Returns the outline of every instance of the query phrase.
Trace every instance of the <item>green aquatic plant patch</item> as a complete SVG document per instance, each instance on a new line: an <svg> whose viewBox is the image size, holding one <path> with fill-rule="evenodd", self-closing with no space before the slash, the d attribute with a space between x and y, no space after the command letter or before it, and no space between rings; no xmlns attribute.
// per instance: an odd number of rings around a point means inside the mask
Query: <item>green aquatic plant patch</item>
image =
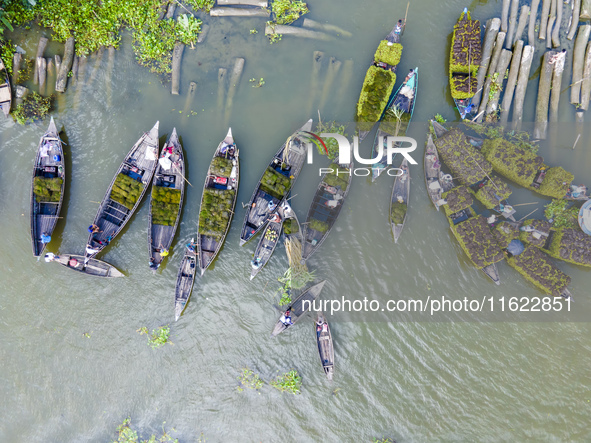
<svg viewBox="0 0 591 443"><path fill-rule="evenodd" d="M176 221L180 205L181 192L179 189L157 186L152 186L152 223L168 226L175 226Z"/></svg>
<svg viewBox="0 0 591 443"><path fill-rule="evenodd" d="M16 106L12 113L13 117L17 123L23 125L27 123L42 119L50 113L53 97L54 96L44 97L35 92L31 92L26 95L22 102Z"/></svg>
<svg viewBox="0 0 591 443"><path fill-rule="evenodd" d="M47 178L38 176L33 179L33 192L35 196L37 202L59 202L61 197L61 188L63 184L63 179L58 177L52 178Z"/></svg>
<svg viewBox="0 0 591 443"><path fill-rule="evenodd" d="M585 234L582 230L578 228L565 228L556 230L552 236L550 245L546 252L553 257L574 264L591 267L591 236Z"/></svg>
<svg viewBox="0 0 591 443"><path fill-rule="evenodd" d="M216 156L212 161L210 166L210 170L211 174L222 177L230 177L233 166L232 160L228 159L224 157Z"/></svg>
<svg viewBox="0 0 591 443"><path fill-rule="evenodd" d="M360 123L359 130L369 130L381 117L388 102L396 81L396 73L371 65L366 74L357 106L356 115L356 121Z"/></svg>
<svg viewBox="0 0 591 443"><path fill-rule="evenodd" d="M308 227L313 230L320 231L318 232L325 233L329 228L329 224L325 222L320 221L316 219L312 218L308 224Z"/></svg>
<svg viewBox="0 0 591 443"><path fill-rule="evenodd" d="M473 199L467 187L463 186L459 186L453 188L449 191L443 193L442 197L447 203L446 207L449 209L449 213L452 214L460 211L469 207L473 204Z"/></svg>
<svg viewBox="0 0 591 443"><path fill-rule="evenodd" d="M386 40L382 40L379 45L374 55L374 60L377 62L382 62L392 66L398 65L400 61L403 47L400 43L391 43Z"/></svg>
<svg viewBox="0 0 591 443"><path fill-rule="evenodd" d="M290 189L292 183L290 178L278 172L271 167L267 167L267 168L261 180L261 190L274 197L280 200L285 196Z"/></svg>
<svg viewBox="0 0 591 443"><path fill-rule="evenodd" d="M285 235L290 235L299 232L299 226L296 220L292 218L291 218L284 220L283 228Z"/></svg>
<svg viewBox="0 0 591 443"><path fill-rule="evenodd" d="M143 183L134 179L123 173L119 173L116 178L113 187L111 191L110 198L115 201L126 207L127 209L132 210L137 202L144 189Z"/></svg>
<svg viewBox="0 0 591 443"><path fill-rule="evenodd" d="M211 237L215 239L220 240L224 234L232 217L232 208L235 194L235 190L222 190L205 188L204 193L203 200L199 217L199 234Z"/></svg>
<svg viewBox="0 0 591 443"><path fill-rule="evenodd" d="M296 370L292 370L284 374L276 377L276 379L270 382L271 385L283 393L283 392L287 392L293 394L299 394L301 389L302 383L302 379Z"/></svg>
<svg viewBox="0 0 591 443"><path fill-rule="evenodd" d="M568 207L570 203L566 200L558 199L553 199L551 203L545 205L545 210L544 215L549 221L551 220L552 225L555 229L564 228L573 228L578 226L578 218L579 208L576 206Z"/></svg>
<svg viewBox="0 0 591 443"><path fill-rule="evenodd" d="M397 201L392 203L391 207L391 211L390 218L391 222L398 225L403 223L404 221L407 210L407 204L403 203Z"/></svg>

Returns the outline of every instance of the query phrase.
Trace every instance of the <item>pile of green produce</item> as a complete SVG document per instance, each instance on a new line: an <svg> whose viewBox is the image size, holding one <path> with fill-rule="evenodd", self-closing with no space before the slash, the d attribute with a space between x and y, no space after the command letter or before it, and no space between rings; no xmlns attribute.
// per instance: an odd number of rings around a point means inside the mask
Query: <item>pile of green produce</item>
<svg viewBox="0 0 591 443"><path fill-rule="evenodd" d="M33 189L35 196L37 202L59 202L61 197L61 188L63 183L63 179L58 177L56 178L47 178L39 176L34 178Z"/></svg>
<svg viewBox="0 0 591 443"><path fill-rule="evenodd" d="M53 96L44 97L35 92L28 93L21 103L17 105L12 114L16 122L23 125L29 122L42 119L50 113Z"/></svg>
<svg viewBox="0 0 591 443"><path fill-rule="evenodd" d="M472 20L469 12L463 12L454 27L450 52L449 74L452 97L456 99L463 99L471 97L475 94L477 88L477 84L475 79L481 59L480 22L477 20Z"/></svg>
<svg viewBox="0 0 591 443"><path fill-rule="evenodd" d="M308 227L313 230L315 230L319 232L324 233L328 230L329 226L329 224L325 222L320 221L313 218L312 218L308 224Z"/></svg>
<svg viewBox="0 0 591 443"><path fill-rule="evenodd" d="M477 90L477 77L470 75L458 74L450 75L450 85L451 93L453 98L458 100L470 98L474 96Z"/></svg>
<svg viewBox="0 0 591 443"><path fill-rule="evenodd" d="M299 232L299 226L296 220L292 218L289 218L284 221L283 227L285 235L290 235Z"/></svg>
<svg viewBox="0 0 591 443"><path fill-rule="evenodd" d="M547 170L543 181L537 191L541 194L554 198L564 198L568 191L574 178L573 174L565 170L561 167L552 167Z"/></svg>
<svg viewBox="0 0 591 443"><path fill-rule="evenodd" d="M365 131L369 131L376 122L378 122L387 105L396 81L396 73L371 65L366 74L359 99L357 105L355 118L360 130Z"/></svg>
<svg viewBox="0 0 591 443"><path fill-rule="evenodd" d="M499 206L500 202L508 198L512 192L509 186L502 180L498 178L494 178L494 184L490 180L482 187L475 192L475 197L488 209L492 209Z"/></svg>
<svg viewBox="0 0 591 443"><path fill-rule="evenodd" d="M469 207L473 204L473 199L467 187L463 186L453 187L450 191L442 193L442 198L448 203L444 207L446 214L450 215L454 213L458 212Z"/></svg>
<svg viewBox="0 0 591 443"><path fill-rule="evenodd" d="M524 243L528 243L534 246L541 248L545 245L552 226L548 221L531 219L523 222L523 227L530 227L526 229L532 229L536 231L531 231L521 230L519 235L519 239Z"/></svg>
<svg viewBox="0 0 591 443"><path fill-rule="evenodd" d="M220 240L224 234L232 217L232 210L235 192L234 190L222 190L205 188L201 209L199 216L199 234L211 237L215 239Z"/></svg>
<svg viewBox="0 0 591 443"><path fill-rule="evenodd" d="M479 269L500 261L504 258L504 256L484 217L477 215L457 225L453 224L452 220L448 218L453 232L465 253L475 265Z"/></svg>
<svg viewBox="0 0 591 443"><path fill-rule="evenodd" d="M382 40L379 45L374 55L374 60L377 62L382 62L387 64L391 66L395 66L399 64L403 47L400 43L391 43L386 40Z"/></svg>
<svg viewBox="0 0 591 443"><path fill-rule="evenodd" d="M527 280L546 293L556 296L560 296L562 292L566 289L571 280L569 276L565 274L556 267L545 253L535 247L527 245L523 253L507 259L508 264L524 276Z"/></svg>
<svg viewBox="0 0 591 443"><path fill-rule="evenodd" d="M342 167L334 163L330 165L331 172L325 174L323 181L330 186L339 187L342 191L346 191L348 187L350 178L350 171L348 168Z"/></svg>
<svg viewBox="0 0 591 443"><path fill-rule="evenodd" d="M268 166L261 180L261 190L274 197L280 200L282 200L285 195L291 187L291 182L290 178L276 171Z"/></svg>
<svg viewBox="0 0 591 443"><path fill-rule="evenodd" d="M391 109L387 109L380 124L380 129L385 132L391 135L396 136L401 136L405 134L407 130L412 116L410 113L402 111L402 110L396 107L392 107Z"/></svg>
<svg viewBox="0 0 591 443"><path fill-rule="evenodd" d="M552 222L552 226L556 229L563 228L573 228L578 227L578 217L579 209L576 205L569 208L569 202L561 199L555 199L550 203L545 206L544 214L547 219Z"/></svg>
<svg viewBox="0 0 591 443"><path fill-rule="evenodd" d="M157 186L152 186L152 223L168 226L175 226L176 221L180 205L181 192L179 189Z"/></svg>
<svg viewBox="0 0 591 443"><path fill-rule="evenodd" d="M556 230L552 236L550 245L547 251L549 255L555 258L563 260L574 264L591 267L591 237L578 228L567 228Z"/></svg>
<svg viewBox="0 0 591 443"><path fill-rule="evenodd" d="M397 201L392 203L391 208L391 222L397 225L399 225L403 223L407 209L407 204L403 203Z"/></svg>
<svg viewBox="0 0 591 443"><path fill-rule="evenodd" d="M111 199L131 210L133 209L144 189L144 186L142 182L135 180L123 173L119 173L114 183L110 196Z"/></svg>
<svg viewBox="0 0 591 443"><path fill-rule="evenodd" d="M501 249L507 248L511 241L519 238L520 232L518 228L513 225L503 221L503 222L498 223L493 231L493 235Z"/></svg>
<svg viewBox="0 0 591 443"><path fill-rule="evenodd" d="M486 178L492 172L493 166L483 156L480 152L475 149L468 141L466 136L460 131L456 129L451 129L444 135L435 139L435 144L440 155L443 161L451 171L453 176L458 178L464 185L471 185L477 183Z"/></svg>
<svg viewBox="0 0 591 443"><path fill-rule="evenodd" d="M217 176L224 177L230 177L233 165L231 160L224 157L216 156L212 161L210 168L210 173Z"/></svg>

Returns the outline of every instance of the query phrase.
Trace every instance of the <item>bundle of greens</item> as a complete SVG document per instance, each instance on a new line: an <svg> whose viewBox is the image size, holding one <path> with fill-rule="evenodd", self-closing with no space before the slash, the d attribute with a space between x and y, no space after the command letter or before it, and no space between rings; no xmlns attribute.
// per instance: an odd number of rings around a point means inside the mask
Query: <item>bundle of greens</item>
<svg viewBox="0 0 591 443"><path fill-rule="evenodd" d="M291 179L269 167L268 166L261 180L261 190L274 197L280 200L282 200L284 196L289 190L291 187Z"/></svg>
<svg viewBox="0 0 591 443"><path fill-rule="evenodd" d="M205 188L201 209L199 216L199 234L211 237L217 240L221 239L225 232L231 219L235 192L234 190L222 190Z"/></svg>
<svg viewBox="0 0 591 443"><path fill-rule="evenodd" d="M144 187L143 183L135 180L123 173L119 173L114 183L110 196L111 199L131 210L133 209L140 196L143 193Z"/></svg>
<svg viewBox="0 0 591 443"><path fill-rule="evenodd" d="M181 192L179 189L157 186L153 186L152 191L152 220L153 224L158 224L168 226L175 226L176 221L180 205Z"/></svg>
<svg viewBox="0 0 591 443"><path fill-rule="evenodd" d="M35 196L37 202L59 202L61 197L61 189L63 182L63 178L47 178L38 176L34 178L33 188L33 192Z"/></svg>

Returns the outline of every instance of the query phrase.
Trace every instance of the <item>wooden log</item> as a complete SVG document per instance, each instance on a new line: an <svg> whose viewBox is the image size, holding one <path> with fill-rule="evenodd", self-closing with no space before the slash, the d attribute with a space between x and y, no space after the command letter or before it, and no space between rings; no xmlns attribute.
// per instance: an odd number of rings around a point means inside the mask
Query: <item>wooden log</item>
<svg viewBox="0 0 591 443"><path fill-rule="evenodd" d="M60 92L65 92L69 72L71 68L73 62L74 52L74 45L75 47L74 37L71 37L66 40L64 55L60 69L57 75L55 91Z"/></svg>
<svg viewBox="0 0 591 443"><path fill-rule="evenodd" d="M311 78L308 91L309 100L308 105L306 111L306 115L311 115L313 109L314 103L318 95L319 83L319 77L321 69L324 56L324 52L318 51L314 51L313 56L313 64Z"/></svg>
<svg viewBox="0 0 591 443"><path fill-rule="evenodd" d="M557 3L556 18L553 29L551 38L553 47L560 47L560 40L559 35L561 26L563 11L564 4L563 4L562 0L556 0Z"/></svg>
<svg viewBox="0 0 591 443"><path fill-rule="evenodd" d="M53 58L49 57L46 60L47 70L46 93L47 95L51 95L54 91L55 80L57 73L54 62Z"/></svg>
<svg viewBox="0 0 591 443"><path fill-rule="evenodd" d="M535 39L535 26L539 5L540 0L533 0L531 6L528 27L528 43L533 46Z"/></svg>
<svg viewBox="0 0 591 443"><path fill-rule="evenodd" d="M169 3L167 9L166 16L165 14L166 19L169 19L174 17L174 15L176 8L176 4L173 0L173 2Z"/></svg>
<svg viewBox="0 0 591 443"><path fill-rule="evenodd" d="M519 10L519 0L512 0L511 4L509 20L509 25L505 41L505 45L506 49L512 49L513 42L515 32L517 25L517 17Z"/></svg>
<svg viewBox="0 0 591 443"><path fill-rule="evenodd" d="M205 39L207 35L210 28L211 27L207 24L202 24L201 28L201 32L199 34L198 38L197 43L202 43Z"/></svg>
<svg viewBox="0 0 591 443"><path fill-rule="evenodd" d="M538 93L535 112L535 124L533 134L534 139L545 139L547 135L548 114L551 84L553 71L553 65L551 62L551 58L557 53L553 51L547 51L543 57L540 74Z"/></svg>
<svg viewBox="0 0 591 443"><path fill-rule="evenodd" d="M292 35L305 38L309 38L327 41L331 41L335 39L334 37L328 34L321 32L303 28L291 26L281 25L274 25L267 24L265 28L265 35L281 34L284 35Z"/></svg>
<svg viewBox="0 0 591 443"><path fill-rule="evenodd" d="M174 96L179 94L180 80L180 71L182 56L184 50L185 44L177 42L174 47L172 59L172 81L171 92Z"/></svg>
<svg viewBox="0 0 591 443"><path fill-rule="evenodd" d="M486 30L482 52L481 62L478 70L477 79L477 89L475 94L472 99L472 103L476 108L480 102L482 89L484 84L485 77L490 63L490 59L501 24L501 20L497 18L493 18L488 20L486 24Z"/></svg>
<svg viewBox="0 0 591 443"><path fill-rule="evenodd" d="M217 103L218 107L218 110L221 110L223 107L225 97L225 93L226 87L225 87L227 70L224 68L219 68L218 73L218 99Z"/></svg>
<svg viewBox="0 0 591 443"><path fill-rule="evenodd" d="M258 17L270 17L270 11L265 9L259 8L248 8L220 7L215 7L210 10L210 16L219 16L224 17L235 16Z"/></svg>
<svg viewBox="0 0 591 443"><path fill-rule="evenodd" d="M529 19L530 8L528 5L524 5L521 9L517 27L514 38L512 40L512 47L517 41L521 40L524 31Z"/></svg>
<svg viewBox="0 0 591 443"><path fill-rule="evenodd" d="M331 87L341 67L342 63L334 57L330 57L327 72L324 83L323 88L321 99L320 98L319 110L323 110L331 90Z"/></svg>
<svg viewBox="0 0 591 443"><path fill-rule="evenodd" d="M226 100L225 117L226 124L229 120L230 113L232 108L233 100L235 94L243 71L245 62L244 58L236 58L233 69L231 74L230 79Z"/></svg>
<svg viewBox="0 0 591 443"><path fill-rule="evenodd" d="M37 57L36 64L38 68L38 74L39 92L41 95L45 95L45 88L47 76L47 65L45 57Z"/></svg>
<svg viewBox="0 0 591 443"><path fill-rule="evenodd" d="M540 20L539 39L544 40L546 39L547 27L549 14L552 0L543 0L542 6L542 10ZM533 43L529 42L531 44Z"/></svg>
<svg viewBox="0 0 591 443"><path fill-rule="evenodd" d="M581 0L573 0L573 7L571 21L569 31L567 37L568 40L572 40L575 36L579 21L579 17L581 5Z"/></svg>
<svg viewBox="0 0 591 443"><path fill-rule="evenodd" d="M497 85L491 90L493 91L489 100L488 101L486 109L486 121L497 121L498 109L498 102L502 91L506 72L513 54L511 50L503 49L498 62L490 85Z"/></svg>
<svg viewBox="0 0 591 443"><path fill-rule="evenodd" d="M524 44L523 40L518 40L515 44L508 77L501 105L500 114L501 125L506 126L507 124L516 84Z"/></svg>
<svg viewBox="0 0 591 443"><path fill-rule="evenodd" d="M510 5L511 0L503 0L502 5L502 9L501 20L500 29L501 31L506 33L508 30L508 20Z"/></svg>
<svg viewBox="0 0 591 443"><path fill-rule="evenodd" d="M20 68L22 61L22 54L18 52L15 52L13 59L12 81L12 84L15 85L18 83Z"/></svg>
<svg viewBox="0 0 591 443"><path fill-rule="evenodd" d="M480 122L482 121L484 114L486 110L486 106L489 99L489 94L491 86L492 78L495 71L503 48L503 44L506 37L506 33L501 31L502 32L498 32L495 44L487 73L487 77L484 84L481 97L477 115L478 115L477 121Z"/></svg>
<svg viewBox="0 0 591 443"><path fill-rule="evenodd" d="M584 66L584 61L585 51L591 31L591 25L586 24L580 27L576 37L573 52L573 66L572 73L571 96L570 100L571 104L578 105L581 103L581 84Z"/></svg>
<svg viewBox="0 0 591 443"><path fill-rule="evenodd" d="M547 33L546 44L547 49L551 49L552 47L552 31L556 18L556 16L551 16L548 21L547 29ZM557 0L553 0L553 2L555 1Z"/></svg>
<svg viewBox="0 0 591 443"><path fill-rule="evenodd" d="M268 6L268 0L217 0L217 4L218 6L237 5L243 5L259 7L263 8Z"/></svg>
<svg viewBox="0 0 591 443"><path fill-rule="evenodd" d="M303 22L303 27L336 34L340 36L347 37L352 37L352 33L334 25L326 23L322 23L306 18L305 18Z"/></svg>
<svg viewBox="0 0 591 443"><path fill-rule="evenodd" d="M190 81L187 96L183 113L187 115L188 116L193 101L196 94L197 89L197 85L195 81Z"/></svg>
<svg viewBox="0 0 591 443"><path fill-rule="evenodd" d="M580 8L579 19L582 21L587 21L591 20L591 0L581 0L581 4Z"/></svg>
<svg viewBox="0 0 591 443"><path fill-rule="evenodd" d="M534 46L530 45L526 45L523 49L520 65L517 81L514 100L513 123L513 129L519 131L521 128L523 117L523 108L529 77L532 62L534 53Z"/></svg>
<svg viewBox="0 0 591 443"><path fill-rule="evenodd" d="M61 56L56 54L54 57L55 61L56 69L56 71L58 74L61 68L62 61Z"/></svg>
<svg viewBox="0 0 591 443"><path fill-rule="evenodd" d="M587 45L581 84L581 100L580 109L584 110L588 110L590 98L591 90L591 42L587 44Z"/></svg>
<svg viewBox="0 0 591 443"><path fill-rule="evenodd" d="M559 100L560 99L562 79L567 51L565 49L556 54L551 62L553 65L553 69L551 86L550 105L550 122L554 123L558 121Z"/></svg>
<svg viewBox="0 0 591 443"><path fill-rule="evenodd" d="M43 56L43 53L47 45L48 41L48 39L44 37L41 37L38 44L37 52L35 60L34 74L34 78L33 80L34 84L38 84L38 76L39 72L38 70L39 68L37 64L38 59Z"/></svg>

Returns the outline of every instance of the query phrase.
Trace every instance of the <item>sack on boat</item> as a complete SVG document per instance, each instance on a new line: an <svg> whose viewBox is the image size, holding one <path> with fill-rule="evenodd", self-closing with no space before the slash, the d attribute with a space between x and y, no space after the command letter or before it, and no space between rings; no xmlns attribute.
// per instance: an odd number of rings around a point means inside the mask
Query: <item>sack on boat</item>
<svg viewBox="0 0 591 443"><path fill-rule="evenodd" d="M159 159L159 163L162 168L166 170L170 170L172 165L172 161L168 158L166 157L162 157Z"/></svg>
<svg viewBox="0 0 591 443"><path fill-rule="evenodd" d="M156 160L158 155L158 151L156 147L148 147L146 150L145 159L150 161L154 161Z"/></svg>

